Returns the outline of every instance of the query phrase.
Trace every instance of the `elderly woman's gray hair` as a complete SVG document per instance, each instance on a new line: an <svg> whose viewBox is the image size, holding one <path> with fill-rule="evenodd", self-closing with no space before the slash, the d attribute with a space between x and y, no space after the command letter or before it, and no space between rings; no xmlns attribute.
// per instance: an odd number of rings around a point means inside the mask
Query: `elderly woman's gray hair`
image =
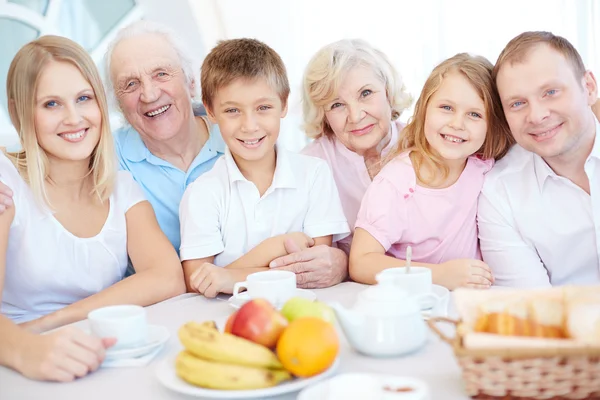
<svg viewBox="0 0 600 400"><path fill-rule="evenodd" d="M396 120L412 103L412 96L408 93L401 77L385 54L365 41L358 39L344 39L325 46L314 55L305 68L302 97L304 124L304 129L308 137L317 138L323 135L332 135L333 133L326 120L324 106L335 97L339 86L345 74L354 67L361 66L371 68L384 84L392 112L390 116L390 120Z"/></svg>
<svg viewBox="0 0 600 400"><path fill-rule="evenodd" d="M115 90L111 75L111 64L113 51L122 40L145 35L156 34L162 35L168 42L177 54L185 77L186 83L197 82L196 73L199 69L199 60L192 56L192 52L181 37L171 28L163 24L152 21L144 20L140 20L129 25L121 29L110 44L104 58L105 74L105 84L109 100L113 105L118 106L118 100L115 95Z"/></svg>

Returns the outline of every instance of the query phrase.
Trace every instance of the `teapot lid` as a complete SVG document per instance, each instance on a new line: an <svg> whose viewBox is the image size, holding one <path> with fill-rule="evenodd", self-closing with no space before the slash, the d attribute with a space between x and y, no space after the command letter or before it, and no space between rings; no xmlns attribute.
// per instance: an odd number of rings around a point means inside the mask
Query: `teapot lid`
<svg viewBox="0 0 600 400"><path fill-rule="evenodd" d="M361 310L380 315L404 315L420 311L417 303L414 298L395 284L393 277L378 275L377 278L378 284L372 286L362 291L359 295L359 302Z"/></svg>

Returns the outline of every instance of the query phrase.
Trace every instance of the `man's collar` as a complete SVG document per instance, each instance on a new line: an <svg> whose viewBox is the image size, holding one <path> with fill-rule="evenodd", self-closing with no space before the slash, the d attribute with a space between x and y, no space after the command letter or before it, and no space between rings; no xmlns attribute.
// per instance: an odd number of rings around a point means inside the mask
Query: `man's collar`
<svg viewBox="0 0 600 400"><path fill-rule="evenodd" d="M122 127L124 137L122 151L124 157L128 160L132 162L138 162L142 161L146 159L150 153L140 136L138 132L130 125L125 125L127 126Z"/></svg>
<svg viewBox="0 0 600 400"><path fill-rule="evenodd" d="M122 126L123 131L122 152L124 157L131 162L140 162L146 160L150 161L150 157L152 154L146 146L138 132L130 125ZM209 137L200 152L201 154L206 147L209 151L221 154L225 153L226 146L222 138L218 125L210 125Z"/></svg>

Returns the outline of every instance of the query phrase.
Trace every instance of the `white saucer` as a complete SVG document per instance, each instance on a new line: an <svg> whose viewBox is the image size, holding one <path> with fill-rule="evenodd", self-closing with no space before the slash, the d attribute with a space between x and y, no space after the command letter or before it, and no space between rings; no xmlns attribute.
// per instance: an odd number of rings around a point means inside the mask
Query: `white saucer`
<svg viewBox="0 0 600 400"><path fill-rule="evenodd" d="M106 352L106 359L109 360L141 357L147 355L161 346L169 339L170 334L166 327L155 325L148 325L148 332L147 343L133 347L112 349L110 347Z"/></svg>
<svg viewBox="0 0 600 400"><path fill-rule="evenodd" d="M330 400L344 398L360 398L362 399L373 398L389 400L395 399L400 400L430 400L430 392L428 387L423 381L409 377L397 376L389 374L365 373L345 373L330 378L308 387L301 391L297 398L299 400ZM396 391L402 389L413 389L409 391Z"/></svg>
<svg viewBox="0 0 600 400"><path fill-rule="evenodd" d="M231 296L228 301L233 308L238 309L245 303L250 300L250 298L247 293L248 292L239 293L237 297ZM316 293L310 290L297 288L294 293L289 298L296 297L301 297L313 301L317 299ZM283 304L277 304L276 307L279 311L283 306Z"/></svg>
<svg viewBox="0 0 600 400"><path fill-rule="evenodd" d="M422 306L421 310L422 314L425 318L429 318L433 316L447 316L447 312L450 295L450 291L446 288L442 286L433 284L432 287L432 293L441 298L437 303L434 301L430 301L422 302Z"/></svg>

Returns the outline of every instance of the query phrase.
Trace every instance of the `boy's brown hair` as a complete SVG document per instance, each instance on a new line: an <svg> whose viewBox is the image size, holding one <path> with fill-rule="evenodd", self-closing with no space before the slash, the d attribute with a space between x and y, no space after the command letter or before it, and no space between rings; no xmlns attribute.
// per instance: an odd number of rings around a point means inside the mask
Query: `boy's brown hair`
<svg viewBox="0 0 600 400"><path fill-rule="evenodd" d="M209 111L213 111L213 101L218 90L238 79L253 80L259 78L265 78L270 85L277 91L284 108L287 104L290 88L285 66L280 56L274 50L264 43L254 39L243 38L221 41L212 49L203 62L201 69L201 86L202 100L205 106Z"/></svg>
<svg viewBox="0 0 600 400"><path fill-rule="evenodd" d="M496 83L498 72L505 63L512 63L524 61L531 50L535 47L541 44L545 44L565 57L565 59L571 63L575 76L579 81L585 74L586 70L584 64L580 55L573 45L566 39L560 36L555 35L550 32L540 31L529 31L520 34L511 40L505 47L500 54L494 67L492 73L493 79Z"/></svg>

